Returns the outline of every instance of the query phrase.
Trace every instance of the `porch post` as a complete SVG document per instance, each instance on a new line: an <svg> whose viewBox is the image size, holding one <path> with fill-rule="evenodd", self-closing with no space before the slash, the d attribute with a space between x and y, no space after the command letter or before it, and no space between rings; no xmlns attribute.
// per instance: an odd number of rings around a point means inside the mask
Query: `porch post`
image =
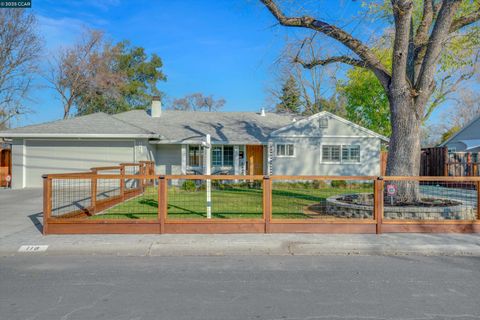
<svg viewBox="0 0 480 320"><path fill-rule="evenodd" d="M239 151L239 147L240 146L236 145L234 147L234 175L239 175L240 173L240 167ZM239 180L235 180L235 183L239 182L237 181Z"/></svg>
<svg viewBox="0 0 480 320"><path fill-rule="evenodd" d="M181 146L181 174L184 175L186 174L187 168L187 145L183 144Z"/></svg>

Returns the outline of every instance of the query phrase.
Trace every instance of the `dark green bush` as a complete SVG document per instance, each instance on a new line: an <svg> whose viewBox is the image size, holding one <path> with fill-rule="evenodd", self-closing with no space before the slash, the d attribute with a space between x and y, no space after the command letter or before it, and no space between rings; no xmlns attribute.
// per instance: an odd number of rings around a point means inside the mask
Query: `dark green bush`
<svg viewBox="0 0 480 320"><path fill-rule="evenodd" d="M331 186L334 188L346 188L347 186L347 182L344 180L332 180L331 182Z"/></svg>

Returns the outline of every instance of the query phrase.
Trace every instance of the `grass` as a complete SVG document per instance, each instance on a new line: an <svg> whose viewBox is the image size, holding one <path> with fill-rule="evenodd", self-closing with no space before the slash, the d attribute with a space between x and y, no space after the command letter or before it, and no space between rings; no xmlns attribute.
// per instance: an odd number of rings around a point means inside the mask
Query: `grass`
<svg viewBox="0 0 480 320"><path fill-rule="evenodd" d="M317 204L324 205L326 198L333 195L372 192L372 187L361 185L334 188L330 187L313 188L306 183L293 183L287 184L275 183L273 187L272 202L272 212L273 218L286 219L309 219L315 217L306 208L311 205ZM262 190L258 188L250 188L246 186L234 186L219 190L212 190L212 218L223 219L262 219ZM206 194L205 190L197 191L186 191L176 187L169 187L168 196L168 219L206 219ZM90 217L90 219L156 219L158 202L157 192L156 188L148 188L144 194L113 207L96 216Z"/></svg>

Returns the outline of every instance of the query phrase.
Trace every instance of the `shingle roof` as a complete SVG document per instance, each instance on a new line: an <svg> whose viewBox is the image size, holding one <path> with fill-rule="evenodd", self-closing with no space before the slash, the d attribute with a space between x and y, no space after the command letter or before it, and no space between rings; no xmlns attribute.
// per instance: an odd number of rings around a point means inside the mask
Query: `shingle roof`
<svg viewBox="0 0 480 320"><path fill-rule="evenodd" d="M268 134L291 123L294 117L293 115L284 114L268 113L264 116L253 112L200 112L163 110L160 118L153 118L144 110L133 110L115 115L108 115L104 113L99 113L41 124L12 129L0 132L0 137L37 137L55 136L62 137L75 136L98 137L96 136L139 137L159 138L166 142L174 142L197 141L203 140L206 134L210 134L213 142L218 141L234 143L238 142L259 143L266 142Z"/></svg>
<svg viewBox="0 0 480 320"><path fill-rule="evenodd" d="M284 114L268 113L264 116L253 112L203 112L181 111L173 111L169 110L163 111L161 117L157 118L152 118L145 112L141 110L136 110L114 115L114 117L157 133L161 135L163 140L170 142L199 141L204 140L205 134L210 134L213 142L218 141L234 143L235 142L242 142L259 143L267 141L267 136L275 130L291 123L294 117L292 115Z"/></svg>
<svg viewBox="0 0 480 320"><path fill-rule="evenodd" d="M65 136L74 135L115 135L119 134L136 136L141 135L152 135L153 133L124 121L120 120L102 112L94 114L40 124L17 128L4 131L0 131L0 136L8 137L13 136L31 136L40 135L38 136L51 135Z"/></svg>

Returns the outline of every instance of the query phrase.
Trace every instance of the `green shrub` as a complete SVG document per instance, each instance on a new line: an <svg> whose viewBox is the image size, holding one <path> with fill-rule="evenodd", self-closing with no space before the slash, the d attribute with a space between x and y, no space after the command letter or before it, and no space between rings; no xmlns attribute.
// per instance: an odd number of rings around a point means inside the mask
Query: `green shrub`
<svg viewBox="0 0 480 320"><path fill-rule="evenodd" d="M181 188L181 189L185 191L192 192L196 190L196 185L194 181L192 180L186 180L182 183Z"/></svg>
<svg viewBox="0 0 480 320"><path fill-rule="evenodd" d="M347 186L347 182L344 180L332 180L331 182L331 186L334 188L346 188Z"/></svg>
<svg viewBox="0 0 480 320"><path fill-rule="evenodd" d="M328 186L326 182L322 180L315 180L312 182L312 186L314 189L318 189L327 188Z"/></svg>

